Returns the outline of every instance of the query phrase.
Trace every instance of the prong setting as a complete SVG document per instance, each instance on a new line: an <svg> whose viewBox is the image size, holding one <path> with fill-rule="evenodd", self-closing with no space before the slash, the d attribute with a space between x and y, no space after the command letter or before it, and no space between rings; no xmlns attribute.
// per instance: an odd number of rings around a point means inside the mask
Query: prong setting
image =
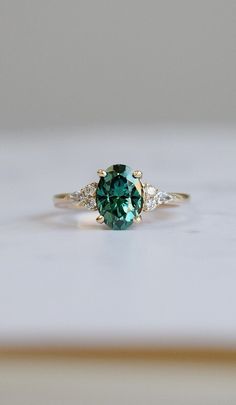
<svg viewBox="0 0 236 405"><path fill-rule="evenodd" d="M105 177L107 174L105 170L101 169L100 168L97 172L98 176L101 177Z"/></svg>
<svg viewBox="0 0 236 405"><path fill-rule="evenodd" d="M99 215L96 219L97 223L102 224L104 223L104 217L101 215Z"/></svg>
<svg viewBox="0 0 236 405"><path fill-rule="evenodd" d="M134 217L134 222L138 224L140 224L142 221L142 217L143 216L139 215L135 218Z"/></svg>
<svg viewBox="0 0 236 405"><path fill-rule="evenodd" d="M133 177L136 178L141 179L143 174L142 171L138 170L135 170L133 173Z"/></svg>

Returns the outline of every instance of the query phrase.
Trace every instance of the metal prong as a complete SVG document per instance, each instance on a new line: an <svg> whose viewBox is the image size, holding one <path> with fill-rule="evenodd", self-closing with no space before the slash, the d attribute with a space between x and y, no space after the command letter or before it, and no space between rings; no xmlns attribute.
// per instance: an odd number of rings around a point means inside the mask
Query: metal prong
<svg viewBox="0 0 236 405"><path fill-rule="evenodd" d="M105 170L101 169L100 168L97 172L98 176L101 177L105 177L107 174Z"/></svg>
<svg viewBox="0 0 236 405"><path fill-rule="evenodd" d="M141 172L143 171L137 170L133 172L133 177L138 178L142 178L143 173Z"/></svg>
<svg viewBox="0 0 236 405"><path fill-rule="evenodd" d="M142 222L142 216L140 215L138 216L135 218L134 217L134 222L138 224Z"/></svg>
<svg viewBox="0 0 236 405"><path fill-rule="evenodd" d="M99 215L96 219L96 220L99 224L103 224L104 222L104 217L101 215Z"/></svg>

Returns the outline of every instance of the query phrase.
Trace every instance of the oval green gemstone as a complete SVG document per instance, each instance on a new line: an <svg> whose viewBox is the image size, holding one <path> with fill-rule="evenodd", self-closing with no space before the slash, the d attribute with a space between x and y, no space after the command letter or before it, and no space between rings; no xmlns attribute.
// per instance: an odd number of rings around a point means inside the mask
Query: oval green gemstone
<svg viewBox="0 0 236 405"><path fill-rule="evenodd" d="M104 217L104 222L111 228L115 230L126 230L133 222L135 217L136 217L141 213L143 205L143 188L140 180L133 177L131 168L125 165L118 164L110 167L106 170L107 175L101 178L98 184L96 195L96 201L99 213Z"/></svg>

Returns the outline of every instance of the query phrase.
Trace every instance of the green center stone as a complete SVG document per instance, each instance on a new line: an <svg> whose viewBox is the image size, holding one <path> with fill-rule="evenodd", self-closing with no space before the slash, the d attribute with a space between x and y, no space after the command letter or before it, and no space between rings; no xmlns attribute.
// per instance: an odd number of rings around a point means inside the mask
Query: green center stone
<svg viewBox="0 0 236 405"><path fill-rule="evenodd" d="M106 176L101 178L98 184L96 195L96 201L99 213L104 217L104 222L111 228L115 230L126 230L133 222L134 218L138 216L141 213L143 205L143 189L140 180L133 177L131 168L125 165L118 164L110 167L106 170Z"/></svg>

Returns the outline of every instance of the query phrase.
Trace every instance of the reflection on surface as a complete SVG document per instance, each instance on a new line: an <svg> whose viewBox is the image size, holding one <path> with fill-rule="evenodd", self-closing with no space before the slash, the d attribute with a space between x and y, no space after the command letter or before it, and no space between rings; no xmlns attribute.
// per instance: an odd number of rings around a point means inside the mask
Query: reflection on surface
<svg viewBox="0 0 236 405"><path fill-rule="evenodd" d="M66 228L70 229L93 230L107 230L108 228L104 225L97 225L96 220L97 213L85 211L81 210L79 213L70 211L64 212L53 212L51 211L47 213L33 216L29 219L32 221L36 221L42 224L52 228L60 228L64 229Z"/></svg>
<svg viewBox="0 0 236 405"><path fill-rule="evenodd" d="M52 228L73 229L88 230L110 230L105 224L97 224L96 219L98 212L91 212L83 210L78 211L80 212L70 211L52 211L29 217L30 222L37 222L40 224L45 225ZM145 224L153 224L157 221L166 221L169 219L174 219L178 213L176 213L174 209L177 206L170 206L166 205L152 212L143 213L143 224L134 224L128 231L137 229L137 228L141 227L145 230Z"/></svg>

